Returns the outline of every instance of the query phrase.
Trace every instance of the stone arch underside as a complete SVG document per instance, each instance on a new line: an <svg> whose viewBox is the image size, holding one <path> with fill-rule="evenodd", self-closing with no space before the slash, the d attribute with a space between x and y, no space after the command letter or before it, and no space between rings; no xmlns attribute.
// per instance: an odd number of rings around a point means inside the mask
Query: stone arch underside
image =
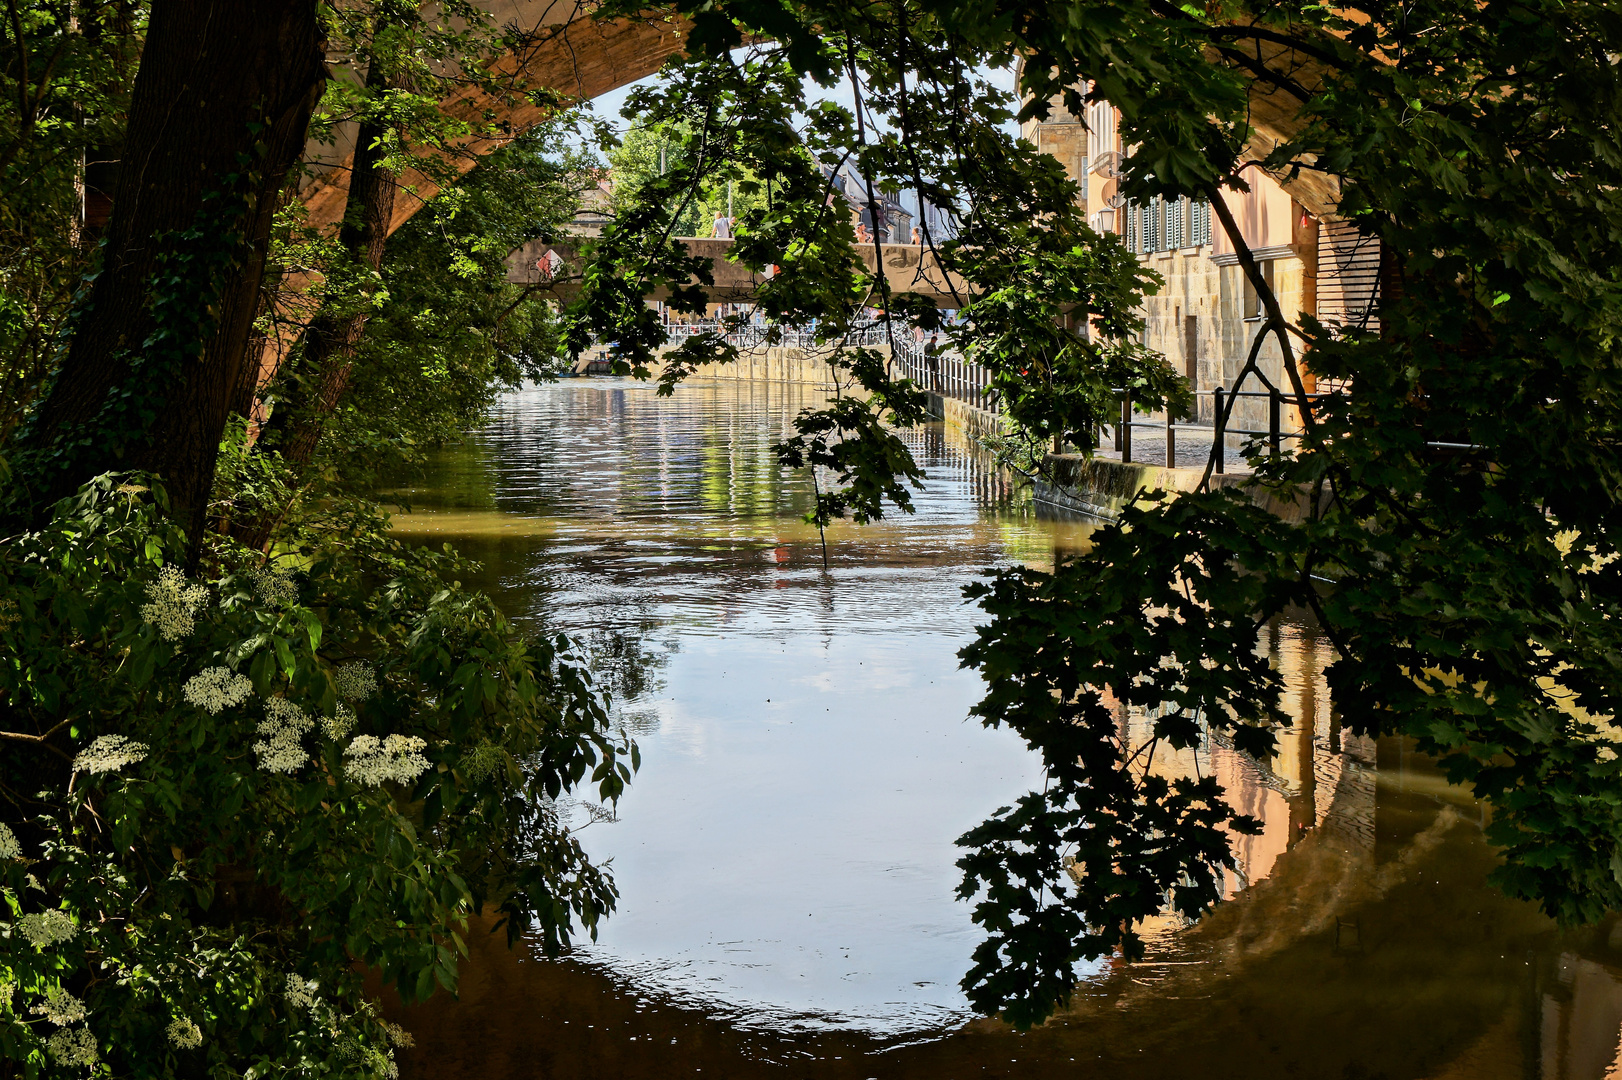
<svg viewBox="0 0 1622 1080"><path fill-rule="evenodd" d="M596 20L592 8L577 0L483 0L482 6L501 23L529 30L522 45L501 57L488 69L514 86L544 87L559 92L566 100L587 101L656 72L668 58L683 49L690 24L680 18L651 15L638 19ZM555 109L537 106L519 93L507 101L473 87L466 87L441 102L446 115L483 125L492 118L501 126L500 136L471 136L438 156L459 177L473 170L480 157L508 144L511 139L554 115ZM273 377L314 316L316 306L307 300L307 290L319 278L313 271L293 270L283 275L276 302L275 328L260 346L257 383L261 388ZM317 149L310 161L317 176L300 191L310 225L324 232L335 232L346 208L353 151L341 141L336 148ZM440 191L440 185L414 168L403 173L389 228L391 235Z"/></svg>
<svg viewBox="0 0 1622 1080"><path fill-rule="evenodd" d="M529 30L522 45L497 60L490 70L516 86L547 87L574 101L587 101L652 74L683 47L691 24L673 15L653 14L633 19L597 20L586 0L482 0L481 4L499 23ZM554 109L536 106L520 94L507 101L470 86L445 99L441 106L448 115L473 122L498 121L501 135L469 137L441 156L458 178L475 168L478 159L553 115ZM1251 88L1253 132L1247 156L1259 159L1276 143L1300 129L1299 102L1280 87L1258 79ZM311 226L334 231L345 211L352 151L341 158L330 149L311 163L327 167L301 193ZM266 341L259 368L261 385L274 374L313 313L299 298L315 278L311 273L294 271L283 278L277 333ZM892 249L885 272L893 289L934 293L938 303L959 303L961 283L939 272L927 256L905 267L905 249ZM1332 212L1339 186L1334 177L1309 171L1280 179L1299 201L1317 214ZM400 176L401 193L395 202L389 233L401 227L440 190L440 185L414 169ZM1271 70L1288 72L1297 85L1320 86L1322 73L1312 61L1285 47L1264 46L1258 60ZM878 271L879 253L863 253L870 272ZM522 262L515 259L513 280L526 280ZM734 290L740 297L752 291L740 281ZM927 286L919 278L940 278Z"/></svg>
<svg viewBox="0 0 1622 1080"><path fill-rule="evenodd" d="M681 50L691 25L680 19L652 16L636 19L595 21L590 8L572 0L486 0L482 5L500 21L528 29L530 39L498 60L487 70L512 86L547 87L571 101L587 101L656 72L665 60ZM554 109L536 106L520 93L507 101L470 86L441 101L445 115L479 125L494 120L503 131L499 136L465 138L449 152L436 155L460 177L473 169L480 157L508 144L512 138L554 116ZM300 193L313 226L334 229L344 214L353 151L342 155L317 153L311 163L323 172ZM396 200L390 232L397 230L440 190L439 185L415 169L400 175L401 196Z"/></svg>

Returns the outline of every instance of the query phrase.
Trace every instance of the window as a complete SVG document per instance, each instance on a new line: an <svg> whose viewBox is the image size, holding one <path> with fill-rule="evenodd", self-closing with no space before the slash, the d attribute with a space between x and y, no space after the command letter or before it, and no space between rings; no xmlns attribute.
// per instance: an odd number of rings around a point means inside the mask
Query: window
<svg viewBox="0 0 1622 1080"><path fill-rule="evenodd" d="M1210 204L1184 197L1172 202L1157 198L1146 204L1129 203L1123 210L1123 234L1129 250L1136 254L1147 254L1210 244Z"/></svg>
<svg viewBox="0 0 1622 1080"><path fill-rule="evenodd" d="M1264 319L1266 314L1261 295L1252 282L1249 276L1244 274L1241 268L1244 287L1244 309L1241 316L1248 321ZM1274 291L1274 262L1270 259L1257 264L1260 274L1269 292Z"/></svg>
<svg viewBox="0 0 1622 1080"><path fill-rule="evenodd" d="M1191 244L1196 245L1210 245L1211 238L1210 203L1202 200L1193 203L1191 217L1192 233Z"/></svg>
<svg viewBox="0 0 1622 1080"><path fill-rule="evenodd" d="M1166 203L1166 248L1170 250L1180 249L1187 246L1188 229L1187 224L1189 200L1185 196L1172 203Z"/></svg>

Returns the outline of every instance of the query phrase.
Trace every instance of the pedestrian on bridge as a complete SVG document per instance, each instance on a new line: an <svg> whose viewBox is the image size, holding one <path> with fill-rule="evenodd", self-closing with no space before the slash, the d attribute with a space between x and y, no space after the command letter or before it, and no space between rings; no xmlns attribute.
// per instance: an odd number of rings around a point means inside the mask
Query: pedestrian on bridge
<svg viewBox="0 0 1622 1080"><path fill-rule="evenodd" d="M925 361L930 375L931 389L937 392L941 392L941 372L939 358L938 334L932 334L924 350Z"/></svg>
<svg viewBox="0 0 1622 1080"><path fill-rule="evenodd" d="M712 237L719 239L733 239L732 224L732 219L718 210L712 225Z"/></svg>

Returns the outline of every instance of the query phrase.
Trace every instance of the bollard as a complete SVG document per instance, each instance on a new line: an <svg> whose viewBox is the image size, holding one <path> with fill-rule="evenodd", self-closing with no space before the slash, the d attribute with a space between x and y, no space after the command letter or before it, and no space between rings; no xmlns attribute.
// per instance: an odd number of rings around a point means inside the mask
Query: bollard
<svg viewBox="0 0 1622 1080"><path fill-rule="evenodd" d="M1176 466L1175 431L1172 411L1168 401L1166 409L1165 448L1165 467L1171 468Z"/></svg>
<svg viewBox="0 0 1622 1080"><path fill-rule="evenodd" d="M1121 416L1121 450L1123 463L1130 463L1132 451L1131 400L1129 391L1122 395Z"/></svg>
<svg viewBox="0 0 1622 1080"><path fill-rule="evenodd" d="M1276 458L1280 452L1281 404L1282 395L1275 389L1270 391L1269 398L1269 429L1270 455Z"/></svg>
<svg viewBox="0 0 1622 1080"><path fill-rule="evenodd" d="M1224 472L1225 450L1224 390L1220 385L1214 388L1214 408L1213 429L1215 461L1215 472L1220 473Z"/></svg>

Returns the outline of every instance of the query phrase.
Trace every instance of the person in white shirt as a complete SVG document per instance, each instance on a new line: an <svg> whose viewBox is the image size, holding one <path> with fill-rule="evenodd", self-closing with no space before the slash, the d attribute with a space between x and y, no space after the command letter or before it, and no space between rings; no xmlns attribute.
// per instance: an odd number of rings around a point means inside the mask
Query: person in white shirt
<svg viewBox="0 0 1622 1080"><path fill-rule="evenodd" d="M718 212L712 225L712 237L719 239L732 239L732 220L723 213Z"/></svg>

